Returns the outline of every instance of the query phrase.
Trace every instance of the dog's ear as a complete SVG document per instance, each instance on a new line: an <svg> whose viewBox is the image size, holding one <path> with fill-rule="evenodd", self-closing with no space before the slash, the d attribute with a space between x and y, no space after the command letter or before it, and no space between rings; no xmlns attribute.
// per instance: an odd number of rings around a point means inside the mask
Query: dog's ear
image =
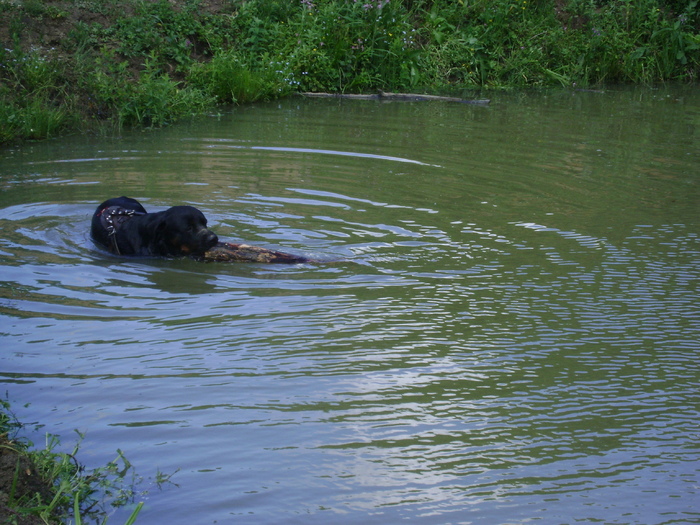
<svg viewBox="0 0 700 525"><path fill-rule="evenodd" d="M172 223L171 218L165 215L158 214L155 218L155 223L151 226L153 229L153 236L158 237L168 233L168 231L172 230Z"/></svg>
<svg viewBox="0 0 700 525"><path fill-rule="evenodd" d="M157 216L153 222L149 226L147 236L147 242L153 255L164 256L170 254L169 237L169 229L167 220L164 220L162 216Z"/></svg>

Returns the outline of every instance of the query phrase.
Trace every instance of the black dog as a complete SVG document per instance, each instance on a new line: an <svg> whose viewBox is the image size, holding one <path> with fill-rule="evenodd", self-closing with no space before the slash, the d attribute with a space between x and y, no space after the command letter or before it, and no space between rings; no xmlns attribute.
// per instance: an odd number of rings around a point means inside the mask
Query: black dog
<svg viewBox="0 0 700 525"><path fill-rule="evenodd" d="M165 257L200 256L219 242L217 236L206 227L207 220L200 210L190 206L176 206L162 212L148 213L138 201L127 197L120 197L107 200L98 206L92 218L91 234L94 241L111 252L120 255L157 256Z"/></svg>

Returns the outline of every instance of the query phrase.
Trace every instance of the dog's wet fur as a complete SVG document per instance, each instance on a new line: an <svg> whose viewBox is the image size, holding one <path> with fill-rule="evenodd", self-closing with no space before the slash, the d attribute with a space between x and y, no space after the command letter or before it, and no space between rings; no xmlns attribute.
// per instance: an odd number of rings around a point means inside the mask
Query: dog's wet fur
<svg viewBox="0 0 700 525"><path fill-rule="evenodd" d="M137 200L123 196L107 200L98 206L92 218L91 233L94 242L112 253L120 255L168 257L201 256L218 243L218 236L207 228L207 220L201 211L191 206L175 206L160 212L148 213Z"/></svg>

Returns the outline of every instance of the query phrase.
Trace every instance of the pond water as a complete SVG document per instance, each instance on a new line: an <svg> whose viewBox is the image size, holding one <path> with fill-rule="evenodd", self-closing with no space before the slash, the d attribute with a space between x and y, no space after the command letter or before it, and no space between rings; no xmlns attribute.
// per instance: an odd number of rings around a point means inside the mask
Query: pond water
<svg viewBox="0 0 700 525"><path fill-rule="evenodd" d="M117 139L72 137L0 151L0 334L0 382L30 438L41 444L46 431L60 436L67 450L76 442L75 428L85 433L78 460L92 468L106 464L121 449L150 488L137 524L423 523L687 523L700 521L700 285L700 89L666 88L657 90L621 89L593 92L494 93L490 107L441 102L390 102L291 99L236 108L225 114L146 133L128 133ZM97 203L120 194L137 198L152 212L177 204L197 205L220 237L313 256L325 263L286 266L117 258L95 249L88 236L90 217ZM156 470L172 475L173 486L153 487ZM110 523L123 523L129 507L110 516Z"/></svg>

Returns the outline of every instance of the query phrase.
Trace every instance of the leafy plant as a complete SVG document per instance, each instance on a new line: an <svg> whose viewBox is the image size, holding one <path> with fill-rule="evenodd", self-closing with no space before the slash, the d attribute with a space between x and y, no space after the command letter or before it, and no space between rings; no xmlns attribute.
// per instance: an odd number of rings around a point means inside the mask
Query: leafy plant
<svg viewBox="0 0 700 525"><path fill-rule="evenodd" d="M56 452L60 442L56 436L47 435L45 448L31 451L32 443L22 442L13 436L22 428L11 413L7 402L0 400L0 430L4 436L0 440L1 453L13 455L16 459L16 466L13 471L5 503L17 516L35 516L47 523L57 523L62 518L68 518L71 512L76 525L82 523L84 519L105 521L105 504L108 500L111 507L119 507L132 503L136 496L135 487L142 480L135 473L131 464L119 449L115 460L102 467L87 472L76 460L80 443L84 437L79 433L80 439L70 453ZM126 525L133 524L143 505L138 503L126 521ZM160 475L158 483L169 482L168 477Z"/></svg>
<svg viewBox="0 0 700 525"><path fill-rule="evenodd" d="M219 103L243 103L280 96L288 93L295 83L288 78L291 74L286 67L273 61L263 60L256 66L252 66L244 62L238 54L230 50L218 52L210 62L194 65L190 70L188 81L194 86L215 97Z"/></svg>
<svg viewBox="0 0 700 525"><path fill-rule="evenodd" d="M156 2L145 2L135 3L135 13L119 18L109 34L119 43L117 51L127 57L157 57L161 60L171 61L181 67L191 64L193 60L192 56L195 51L195 45L204 42L204 50L208 49L205 29L206 17L200 16L197 2L183 2L180 9L176 9L166 0L160 0Z"/></svg>

